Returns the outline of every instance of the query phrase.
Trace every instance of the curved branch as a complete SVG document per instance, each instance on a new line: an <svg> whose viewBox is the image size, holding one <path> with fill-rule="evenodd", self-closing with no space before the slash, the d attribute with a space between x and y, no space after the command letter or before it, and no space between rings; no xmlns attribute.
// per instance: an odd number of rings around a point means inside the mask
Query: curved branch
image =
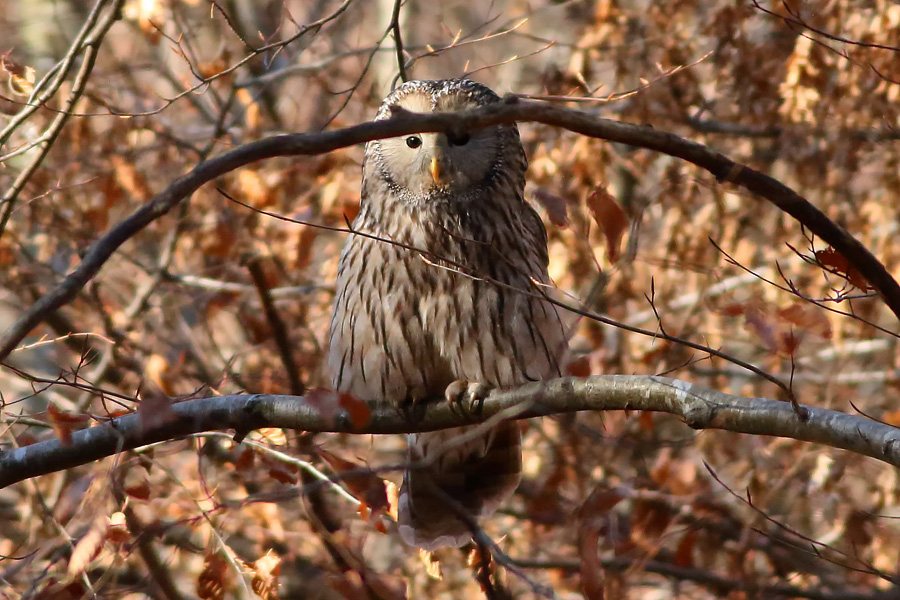
<svg viewBox="0 0 900 600"><path fill-rule="evenodd" d="M789 403L762 398L737 397L683 381L663 377L614 375L583 378L566 378L528 384L512 390L492 393L483 403L481 418L485 420L498 415L518 419L589 410L643 410L679 415L693 429L721 429L735 432L791 438L855 452L900 467L900 429L858 416L807 406L809 420L801 421ZM316 432L350 432L360 434L393 434L442 429L473 423L447 402L429 405L421 419L411 424L401 412L387 406L373 408L365 423L359 423L361 410L343 411L336 394L318 394L316 398L257 394L221 396L172 404L174 416L167 424L146 427L137 412L72 434L72 443L64 446L57 438L0 453L0 488L33 477L81 465L134 448L210 430L233 429L240 435L265 426ZM321 398L335 396L333 405Z"/></svg>
<svg viewBox="0 0 900 600"><path fill-rule="evenodd" d="M399 110L392 119L366 123L340 130L311 134L292 134L275 136L244 145L215 158L202 162L190 172L179 178L96 241L87 252L82 261L60 284L37 301L0 339L0 362L49 314L70 301L102 267L116 249L148 225L168 212L204 184L226 173L256 161L279 156L315 155L381 138L394 137L420 132L435 132L464 129L474 129L520 121L545 123L588 136L658 151L687 161L707 170L719 180L739 185L760 196L791 216L842 254L881 295L894 314L900 317L900 285L863 244L801 196L775 179L730 159L700 144L655 129L600 118L585 112L552 106L544 103L520 101L513 97L504 102L456 113L414 114Z"/></svg>

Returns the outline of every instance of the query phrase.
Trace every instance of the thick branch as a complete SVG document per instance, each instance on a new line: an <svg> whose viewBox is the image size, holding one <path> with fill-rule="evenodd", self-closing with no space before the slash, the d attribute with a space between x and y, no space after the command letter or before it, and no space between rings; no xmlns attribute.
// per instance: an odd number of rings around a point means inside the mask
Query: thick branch
<svg viewBox="0 0 900 600"><path fill-rule="evenodd" d="M567 378L529 384L513 390L493 393L485 400L481 416L484 420L500 413L515 419L588 410L643 410L676 414L694 429L721 429L735 432L791 438L847 450L900 467L900 430L863 417L807 406L809 420L801 422L789 403L761 398L736 397L679 380L659 377L612 375L583 378ZM441 429L473 423L447 402L431 405L417 423L411 425L403 414L390 407L374 408L367 423L352 423L350 415L339 408L323 408L324 401L307 402L304 397L256 394L223 396L183 402L173 405L175 420L158 427L144 428L137 413L73 433L71 445L64 446L56 439L0 453L0 488L33 477L81 465L128 449L210 430L234 429L241 435L260 427L277 427L316 432L349 432L363 434L390 434Z"/></svg>
<svg viewBox="0 0 900 600"><path fill-rule="evenodd" d="M738 163L702 145L665 132L597 117L587 113L535 102L509 101L458 113L413 114L404 113L390 120L371 122L340 130L313 134L296 134L276 136L242 146L200 164L189 173L181 177L96 241L85 255L80 265L55 288L40 299L0 338L0 362L50 313L71 301L91 278L95 276L116 249L152 222L165 214L204 184L224 174L256 161L279 156L316 155L379 138L407 135L411 133L483 128L492 125L522 121L538 122L563 128L588 136L654 150L686 160L711 172L717 179L741 186L757 194L791 216L843 255L882 296L895 315L900 316L900 287L883 265L856 239L801 196L775 179Z"/></svg>

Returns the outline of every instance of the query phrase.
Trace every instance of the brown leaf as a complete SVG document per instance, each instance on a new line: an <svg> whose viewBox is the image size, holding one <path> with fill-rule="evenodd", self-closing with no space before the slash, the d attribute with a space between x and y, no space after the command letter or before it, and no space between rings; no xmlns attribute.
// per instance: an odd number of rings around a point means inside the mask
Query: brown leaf
<svg viewBox="0 0 900 600"><path fill-rule="evenodd" d="M762 311L755 308L747 308L745 311L745 323L758 337L769 350L770 352L775 353L779 350L779 342L775 328L772 323L768 321L766 317Z"/></svg>
<svg viewBox="0 0 900 600"><path fill-rule="evenodd" d="M270 549L261 557L248 566L253 574L251 586L254 592L263 600L277 600L278 579L280 572L281 562L281 558Z"/></svg>
<svg viewBox="0 0 900 600"><path fill-rule="evenodd" d="M605 573L599 555L599 546L600 532L598 526L582 526L579 531L579 538L578 543L580 563L581 590L587 600L603 600L604 596Z"/></svg>
<svg viewBox="0 0 900 600"><path fill-rule="evenodd" d="M883 414L881 418L883 422L896 427L900 426L900 410L896 410L892 411L889 411Z"/></svg>
<svg viewBox="0 0 900 600"><path fill-rule="evenodd" d="M653 432L656 430L655 423L653 417L653 413L649 411L641 411L638 416L638 422L640 430L646 432Z"/></svg>
<svg viewBox="0 0 900 600"><path fill-rule="evenodd" d="M598 186L588 197L586 202L594 220L601 227L607 242L607 255L610 261L614 262L618 259L620 243L623 236L628 227L628 219L624 212L615 199L605 188Z"/></svg>
<svg viewBox="0 0 900 600"><path fill-rule="evenodd" d="M47 409L47 414L51 424L58 436L62 445L65 446L71 445L73 431L81 428L90 421L90 416L83 414L77 414L66 411L61 411L53 404L48 404Z"/></svg>
<svg viewBox="0 0 900 600"><path fill-rule="evenodd" d="M366 466L349 461L324 450L320 450L319 454L336 473L343 475L342 481L355 497L361 500L374 512L382 511L387 512L389 506L386 488L384 480L368 470Z"/></svg>
<svg viewBox="0 0 900 600"><path fill-rule="evenodd" d="M83 580L79 578L69 583L63 584L56 579L51 577L46 581L45 585L36 595L32 596L33 600L79 600L84 597L87 591L84 584Z"/></svg>
<svg viewBox="0 0 900 600"><path fill-rule="evenodd" d="M265 209L272 206L275 202L275 197L270 188L264 182L258 171L247 168L240 170L237 174L237 186L240 190L235 196L242 198L245 203L257 209Z"/></svg>
<svg viewBox="0 0 900 600"><path fill-rule="evenodd" d="M829 339L833 336L830 322L821 309L807 304L795 303L785 308L780 309L777 313L780 318L803 330L823 338Z"/></svg>
<svg viewBox="0 0 900 600"><path fill-rule="evenodd" d="M794 356L800 344L799 338L791 331L782 332L779 338L779 352L784 355L789 356Z"/></svg>
<svg viewBox="0 0 900 600"><path fill-rule="evenodd" d="M652 500L636 499L631 515L632 531L632 538L635 543L649 551L654 551L658 548L660 539L666 532L674 517L671 509L664 503Z"/></svg>
<svg viewBox="0 0 900 600"><path fill-rule="evenodd" d="M656 340L652 348L641 356L639 360L645 365L649 365L654 364L663 359L673 348L673 344L667 340Z"/></svg>
<svg viewBox="0 0 900 600"><path fill-rule="evenodd" d="M815 257L819 264L828 270L846 278L847 281L862 291L866 291L874 289L856 268L852 266L846 258L834 249L829 247L828 249L815 252Z"/></svg>
<svg viewBox="0 0 900 600"><path fill-rule="evenodd" d="M85 535L76 543L69 560L67 568L67 574L71 577L79 576L84 573L91 561L96 557L104 543L107 525L107 517L102 515L94 519Z"/></svg>
<svg viewBox="0 0 900 600"><path fill-rule="evenodd" d="M853 546L856 556L864 552L873 541L873 537L870 528L870 524L873 518L870 514L864 511L856 509L847 517L844 527L844 534L847 540Z"/></svg>
<svg viewBox="0 0 900 600"><path fill-rule="evenodd" d="M576 377L587 377L592 374L590 358L587 354L570 361L566 367L566 371L568 375Z"/></svg>
<svg viewBox="0 0 900 600"><path fill-rule="evenodd" d="M383 600L400 600L406 598L406 579L397 575L377 573L368 570L364 570L364 575L353 569L340 574L330 577L328 581L329 586L348 600L368 600L374 596Z"/></svg>
<svg viewBox="0 0 900 600"><path fill-rule="evenodd" d="M304 398L305 403L317 412L321 416L327 419L336 420L341 411L339 403L339 393L335 391L321 388L311 388L305 393Z"/></svg>
<svg viewBox="0 0 900 600"><path fill-rule="evenodd" d="M371 419L371 410L366 402L359 399L347 393L341 393L339 397L339 405L346 411L350 418L351 425L353 429L358 431L364 429L369 423Z"/></svg>
<svg viewBox="0 0 900 600"><path fill-rule="evenodd" d="M598 485L580 507L578 513L580 520L593 519L599 516L604 516L622 500L625 498L623 490L617 487L610 487L602 485Z"/></svg>
<svg viewBox="0 0 900 600"><path fill-rule="evenodd" d="M261 122L261 112L259 103L254 98L253 94L246 88L242 88L238 90L236 95L238 99L244 106L244 119L249 129L254 130L259 129Z"/></svg>
<svg viewBox="0 0 900 600"><path fill-rule="evenodd" d="M320 388L314 388L307 391L304 397L306 403L314 409L322 416L327 419L337 420L344 417L348 417L353 430L358 431L366 427L371 419L371 410L366 402L358 399L347 393L341 393Z"/></svg>
<svg viewBox="0 0 900 600"><path fill-rule="evenodd" d="M299 271L309 266L312 261L313 255L313 242L318 238L319 229L312 227L300 227L298 232L296 254L294 264L294 268Z"/></svg>
<svg viewBox="0 0 900 600"><path fill-rule="evenodd" d="M158 354L152 354L145 363L143 369L143 374L146 390L146 382L148 381L153 383L159 391L166 395L171 396L175 393L170 377L168 375L170 368L169 362L162 356Z"/></svg>
<svg viewBox="0 0 900 600"><path fill-rule="evenodd" d="M204 254L210 257L221 258L229 258L234 250L237 246L239 241L237 228L235 224L232 220L220 215L216 218L211 232L204 237L201 244Z"/></svg>
<svg viewBox="0 0 900 600"><path fill-rule="evenodd" d="M228 308L234 304L237 298L235 294L223 292L213 295L208 299L203 307L203 314L206 319L211 319L221 310Z"/></svg>
<svg viewBox="0 0 900 600"><path fill-rule="evenodd" d="M437 580L442 580L443 578L440 561L435 557L433 553L423 549L419 549L419 558L425 569L426 574L430 579ZM470 554L468 563L472 563L471 562L472 555ZM477 553L477 550L473 550L472 553ZM472 566L471 564L467 566Z"/></svg>
<svg viewBox="0 0 900 600"><path fill-rule="evenodd" d="M146 393L142 393L140 402L138 406L138 411L141 421L141 425L144 431L153 430L165 426L178 420L177 415L172 408L173 403L172 398L159 391L150 390Z"/></svg>
<svg viewBox="0 0 900 600"><path fill-rule="evenodd" d="M134 201L146 201L153 195L143 175L138 171L134 165L118 154L113 154L110 158L114 168L114 172L117 184L129 194Z"/></svg>
<svg viewBox="0 0 900 600"><path fill-rule="evenodd" d="M367 592L365 584L361 576L358 572L352 570L336 575L329 576L328 584L333 590L341 595L346 600L368 600L372 597Z"/></svg>
<svg viewBox="0 0 900 600"><path fill-rule="evenodd" d="M241 449L234 463L236 471L245 473L248 472L254 463L255 453L252 448L246 447Z"/></svg>
<svg viewBox="0 0 900 600"><path fill-rule="evenodd" d="M271 427L259 428L254 433L254 438L264 439L268 445L281 446L287 445L287 438L285 430L281 428Z"/></svg>
<svg viewBox="0 0 900 600"><path fill-rule="evenodd" d="M294 484L298 482L298 477L296 473L287 468L287 465L276 465L268 469L268 473L272 478L281 483L288 484Z"/></svg>
<svg viewBox="0 0 900 600"><path fill-rule="evenodd" d="M23 96L27 96L31 94L35 83L35 69L30 66L23 67L11 59L11 50L0 56L0 69L9 74L9 84L8 88L15 94Z"/></svg>
<svg viewBox="0 0 900 600"><path fill-rule="evenodd" d="M570 224L567 212L567 202L563 199L550 193L546 190L542 188L537 188L533 194L534 199L544 208L551 223L558 227L566 227Z"/></svg>
<svg viewBox="0 0 900 600"><path fill-rule="evenodd" d="M395 522L399 520L398 510L399 502L399 487L391 481L385 481L386 492L389 505L388 510L388 514Z"/></svg>
<svg viewBox="0 0 900 600"><path fill-rule="evenodd" d="M139 483L127 486L123 489L127 495L142 500L148 500L150 497L150 486L148 480L144 480Z"/></svg>
<svg viewBox="0 0 900 600"><path fill-rule="evenodd" d="M689 568L693 566L692 552L699 533L697 529L692 529L685 534L678 543L673 561L676 567Z"/></svg>
<svg viewBox="0 0 900 600"><path fill-rule="evenodd" d="M744 314L746 309L745 305L740 303L736 303L728 305L721 308L719 312L725 316L739 316Z"/></svg>
<svg viewBox="0 0 900 600"><path fill-rule="evenodd" d="M196 590L199 597L204 600L224 600L225 596L226 578L228 572L227 567L227 562L215 553L208 553L205 558L204 567L198 578L196 586Z"/></svg>

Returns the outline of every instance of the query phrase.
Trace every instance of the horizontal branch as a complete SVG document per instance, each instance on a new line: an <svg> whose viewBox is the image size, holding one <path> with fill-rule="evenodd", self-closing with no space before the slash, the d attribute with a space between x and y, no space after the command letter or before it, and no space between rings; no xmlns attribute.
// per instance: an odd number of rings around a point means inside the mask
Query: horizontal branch
<svg viewBox="0 0 900 600"><path fill-rule="evenodd" d="M513 390L492 393L484 402L480 418L484 420L499 414L518 419L580 411L642 410L674 414L694 429L719 429L742 433L792 438L847 450L900 467L900 429L858 416L807 406L808 420L802 421L789 403L769 399L737 397L679 380L650 376L609 375L584 378L566 378L528 384ZM33 477L70 468L148 444L175 439L210 430L234 429L240 438L248 432L265 426L316 432L337 432L367 434L393 434L442 429L469 424L474 421L446 402L429 405L419 420L412 425L404 414L388 406L372 408L371 414L360 418L360 410L345 411L337 404L321 400L333 394L318 394L316 398L278 395L251 394L222 396L182 402L173 405L174 417L164 425L145 427L137 412L72 434L71 444L63 445L57 438L0 453L0 488Z"/></svg>
<svg viewBox="0 0 900 600"><path fill-rule="evenodd" d="M881 295L894 314L900 317L900 286L883 265L856 239L801 196L780 182L747 166L737 163L705 146L647 126L639 126L600 118L588 113L537 102L523 101L511 97L507 101L457 113L414 114L402 111L389 120L366 123L344 129L313 134L291 134L275 136L244 145L199 164L102 236L90 247L79 265L55 288L39 299L0 339L0 361L4 360L49 313L70 302L122 244L191 195L202 185L229 172L257 161L278 156L315 155L381 138L401 136L413 133L479 129L493 125L517 122L537 122L558 127L592 137L658 151L690 162L710 172L719 180L741 186L765 199L794 218L840 253Z"/></svg>

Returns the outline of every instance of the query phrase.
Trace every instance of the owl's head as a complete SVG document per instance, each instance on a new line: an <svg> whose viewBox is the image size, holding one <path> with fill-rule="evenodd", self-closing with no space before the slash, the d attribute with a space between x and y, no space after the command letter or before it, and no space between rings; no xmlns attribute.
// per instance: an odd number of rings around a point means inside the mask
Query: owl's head
<svg viewBox="0 0 900 600"><path fill-rule="evenodd" d="M489 188L497 174L520 170L524 173L524 156L515 125L504 125L457 133L422 133L371 142L367 150L367 159L373 158L377 172L373 174L387 181L391 188L411 200L426 199L438 197L465 197L478 188ZM392 107L399 107L412 112L424 113L461 111L500 101L499 97L487 87L469 80L451 79L452 80L412 81L403 84L385 99L375 120L390 118Z"/></svg>

